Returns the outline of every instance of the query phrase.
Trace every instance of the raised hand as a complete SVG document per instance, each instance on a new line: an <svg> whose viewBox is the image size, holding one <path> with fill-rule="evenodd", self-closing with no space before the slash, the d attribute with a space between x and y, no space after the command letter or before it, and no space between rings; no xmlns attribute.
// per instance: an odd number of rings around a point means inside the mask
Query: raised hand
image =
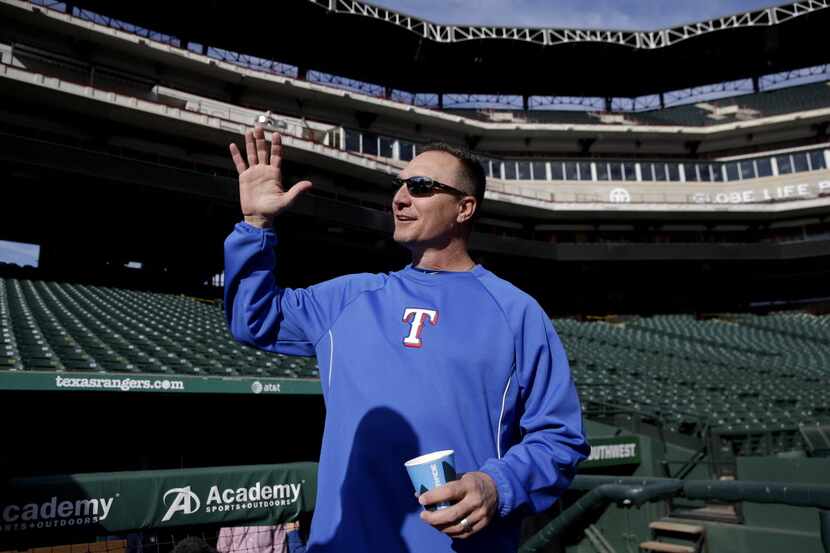
<svg viewBox="0 0 830 553"><path fill-rule="evenodd" d="M262 228L269 228L273 223L274 217L285 208L291 205L297 196L312 186L311 181L300 181L287 191L283 188L281 166L283 153L280 133L273 132L270 148L270 154L264 131L260 126L245 133L247 165L235 143L231 143L229 147L234 164L239 174L240 202L243 215L247 223Z"/></svg>

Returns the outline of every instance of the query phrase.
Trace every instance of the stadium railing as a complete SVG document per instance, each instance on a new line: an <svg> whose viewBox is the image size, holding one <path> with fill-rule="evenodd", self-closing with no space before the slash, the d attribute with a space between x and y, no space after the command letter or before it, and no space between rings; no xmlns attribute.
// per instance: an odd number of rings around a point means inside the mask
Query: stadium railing
<svg viewBox="0 0 830 553"><path fill-rule="evenodd" d="M815 508L818 512L821 537L825 552L830 553L830 486L795 484L761 481L730 481L696 480L687 481L672 479L577 475L574 480L570 490L587 492L534 536L525 542L519 550L520 553L540 553L556 537L575 530L576 525L589 514L612 503L624 508L639 507L647 503L678 497L696 500L714 500L728 502L741 502L766 503Z"/></svg>

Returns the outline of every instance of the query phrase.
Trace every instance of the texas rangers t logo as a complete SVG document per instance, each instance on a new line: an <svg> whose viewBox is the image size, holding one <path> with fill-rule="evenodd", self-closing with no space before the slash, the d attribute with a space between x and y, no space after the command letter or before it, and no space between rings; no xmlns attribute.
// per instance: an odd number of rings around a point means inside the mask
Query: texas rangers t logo
<svg viewBox="0 0 830 553"><path fill-rule="evenodd" d="M408 335L403 338L403 343L406 347L417 348L422 347L422 342L420 338L424 325L427 319L428 319L433 327L438 323L438 310L418 308L405 308L403 318L403 322L410 324L410 331Z"/></svg>

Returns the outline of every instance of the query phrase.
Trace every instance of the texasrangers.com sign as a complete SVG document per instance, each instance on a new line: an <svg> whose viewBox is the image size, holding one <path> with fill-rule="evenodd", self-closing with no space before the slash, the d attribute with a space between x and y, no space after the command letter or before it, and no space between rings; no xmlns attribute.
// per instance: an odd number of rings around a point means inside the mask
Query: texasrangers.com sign
<svg viewBox="0 0 830 553"><path fill-rule="evenodd" d="M47 540L50 533L96 534L175 526L226 523L274 524L295 520L301 513L313 510L316 491L316 463L292 463L294 464L206 468L197 469L64 475L38 478L13 479L0 488L0 544L11 545L33 539Z"/></svg>

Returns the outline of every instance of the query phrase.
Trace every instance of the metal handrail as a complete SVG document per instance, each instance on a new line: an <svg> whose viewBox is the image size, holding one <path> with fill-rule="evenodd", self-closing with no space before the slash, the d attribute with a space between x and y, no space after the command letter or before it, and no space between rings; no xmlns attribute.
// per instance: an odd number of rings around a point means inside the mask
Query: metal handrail
<svg viewBox="0 0 830 553"><path fill-rule="evenodd" d="M682 482L678 480L666 480L660 481L648 481L644 480L638 484L617 483L609 482L600 484L594 487L524 544L520 549L520 553L534 553L542 550L555 536L560 534L584 516L598 507L613 502L627 506L635 505L639 506L645 503L674 496L682 489Z"/></svg>
<svg viewBox="0 0 830 553"><path fill-rule="evenodd" d="M825 552L830 553L830 486L797 484L761 481L731 481L697 480L684 481L677 479L577 475L570 489L587 492L521 546L519 553L535 553L541 551L554 537L565 533L587 514L612 502L624 507L636 506L673 497L684 497L690 499L710 499L733 502L742 501L757 503L773 503L805 507L813 507L819 510L819 521L822 544Z"/></svg>

